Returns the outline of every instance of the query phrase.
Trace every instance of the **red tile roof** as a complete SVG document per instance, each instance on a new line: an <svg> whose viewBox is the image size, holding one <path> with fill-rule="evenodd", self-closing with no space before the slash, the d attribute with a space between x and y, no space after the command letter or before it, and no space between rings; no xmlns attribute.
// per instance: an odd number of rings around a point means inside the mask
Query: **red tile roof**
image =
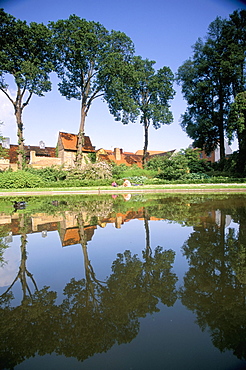
<svg viewBox="0 0 246 370"><path fill-rule="evenodd" d="M158 156L165 156L163 157L168 156L172 156L175 152L177 150L173 149L175 150L171 150L169 151L163 152L152 154L148 157L148 159Z"/></svg>
<svg viewBox="0 0 246 370"><path fill-rule="evenodd" d="M71 133L59 132L59 134L64 150L68 150L75 151L77 150L77 147L78 135L72 134ZM91 152L95 152L95 148L96 147L92 146L91 141L89 136L84 136L84 145L82 149L84 151Z"/></svg>
<svg viewBox="0 0 246 370"><path fill-rule="evenodd" d="M51 157L55 158L56 156L56 148L52 147L46 147L42 149L38 146L24 146L24 149L27 162L29 162L30 156L30 151L35 151L38 158L38 156L47 157ZM18 145L10 145L10 147L8 150L8 155L7 157L10 161L10 163L17 163L18 159L18 153L17 155L18 149Z"/></svg>
<svg viewBox="0 0 246 370"><path fill-rule="evenodd" d="M139 167L142 168L142 156L140 156L130 152L121 152L119 161L117 160L114 152L110 150L103 149L105 153L99 154L99 158L101 158L101 159L109 162L113 162L117 164L117 165L124 164L128 166L135 164Z"/></svg>
<svg viewBox="0 0 246 370"><path fill-rule="evenodd" d="M176 150L172 150L170 151L147 151L148 159L149 159L153 156L163 156L172 155L175 151ZM139 150L134 154L143 156L143 150Z"/></svg>
<svg viewBox="0 0 246 370"><path fill-rule="evenodd" d="M65 231L65 233L62 242L62 246L66 246L73 245L81 243L81 238L78 226L74 228L67 228ZM89 226L91 225L84 227L84 231L86 242L87 242L91 240L94 234L94 232L97 227L98 226Z"/></svg>

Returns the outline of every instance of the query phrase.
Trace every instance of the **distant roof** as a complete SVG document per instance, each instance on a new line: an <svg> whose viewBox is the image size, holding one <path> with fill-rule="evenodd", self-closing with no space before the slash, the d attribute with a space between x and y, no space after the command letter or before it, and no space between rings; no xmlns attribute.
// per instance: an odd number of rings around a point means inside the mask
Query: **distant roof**
<svg viewBox="0 0 246 370"><path fill-rule="evenodd" d="M68 150L75 151L77 150L77 147L78 135L70 133L60 132L59 131L59 136L61 140L64 150ZM95 152L95 148L96 147L92 146L91 141L89 136L84 136L84 144L82 150L85 151L91 152Z"/></svg>
<svg viewBox="0 0 246 370"><path fill-rule="evenodd" d="M152 155L164 153L166 152L162 151L148 151L150 150L147 151L148 155ZM134 154L143 156L143 150L139 150Z"/></svg>
<svg viewBox="0 0 246 370"><path fill-rule="evenodd" d="M62 246L66 246L73 245L80 243L81 239L81 237L78 226L74 228L67 228L65 231L64 235L60 235L61 237ZM97 227L98 226L90 226L90 225L84 227L85 238L87 242L91 240L93 236L94 232Z"/></svg>
<svg viewBox="0 0 246 370"><path fill-rule="evenodd" d="M41 150L40 146L32 146L28 145L27 147L25 144L24 148L25 154L26 159L27 157L27 161L30 157L30 151L35 151L37 158L38 156L47 157L51 157L55 158L56 156L56 148L54 147L45 147L42 149ZM18 159L18 145L13 145L11 144L9 149L8 150L8 157L10 161L10 163L17 163Z"/></svg>
<svg viewBox="0 0 246 370"><path fill-rule="evenodd" d="M147 159L150 159L150 157L160 156L164 156L164 157L169 155L170 156L176 152L176 149L168 151L164 152L161 152L153 154L150 154L149 158Z"/></svg>
<svg viewBox="0 0 246 370"><path fill-rule="evenodd" d="M102 160L105 160L109 162L113 162L117 164L117 165L122 164L126 164L124 165L130 166L134 164L141 168L142 166L142 156L134 154L135 153L129 152L123 152L121 149L120 154L120 159L116 159L116 156L114 151L101 148L101 149L98 150L99 156Z"/></svg>

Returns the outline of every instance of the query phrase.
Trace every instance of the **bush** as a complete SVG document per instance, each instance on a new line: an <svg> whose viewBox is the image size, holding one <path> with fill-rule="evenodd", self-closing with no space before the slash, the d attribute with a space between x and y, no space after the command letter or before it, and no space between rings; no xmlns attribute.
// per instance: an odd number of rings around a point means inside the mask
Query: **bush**
<svg viewBox="0 0 246 370"><path fill-rule="evenodd" d="M62 167L50 166L52 167L47 167L39 169L34 168L30 167L26 169L26 172L31 173L40 177L45 181L48 182L53 182L60 181L66 179L67 173Z"/></svg>
<svg viewBox="0 0 246 370"><path fill-rule="evenodd" d="M119 179L123 177L124 177L124 173L127 169L127 166L124 164L116 165L113 161L112 166L112 176L117 179Z"/></svg>
<svg viewBox="0 0 246 370"><path fill-rule="evenodd" d="M0 174L0 188L5 189L10 189L29 188L33 188L42 187L44 182L43 181L41 177L31 173L29 173L25 171L21 171L11 172L7 171Z"/></svg>
<svg viewBox="0 0 246 370"><path fill-rule="evenodd" d="M186 175L186 178L190 180L197 180L210 179L210 176L206 175L208 174L202 173L190 173Z"/></svg>
<svg viewBox="0 0 246 370"><path fill-rule="evenodd" d="M179 155L175 155L171 158L165 157L163 159L161 168L159 170L159 174L156 176L159 178L169 180L179 180L184 179L187 174L189 171L188 164L188 160L184 157L186 156Z"/></svg>
<svg viewBox="0 0 246 370"><path fill-rule="evenodd" d="M42 187L45 188L67 188L86 187L94 187L107 186L111 186L112 180L113 179L99 179L95 180L87 179L73 179L67 180L66 178L66 180L58 182L56 182L44 183ZM118 182L117 180L118 184L121 184Z"/></svg>
<svg viewBox="0 0 246 370"><path fill-rule="evenodd" d="M154 157L150 159L147 163L147 167L149 171L150 170L160 172L164 165L166 160L170 158L170 156L166 157L167 156L154 156Z"/></svg>
<svg viewBox="0 0 246 370"><path fill-rule="evenodd" d="M144 184L146 182L147 178L148 177L142 176L134 176L132 177L128 177L128 179L131 183L132 185L137 184Z"/></svg>
<svg viewBox="0 0 246 370"><path fill-rule="evenodd" d="M210 162L209 162L204 159L200 159L199 156L199 151L196 149L188 148L186 149L182 149L179 153L179 155L184 155L188 162L187 164L191 173L202 173L207 172L211 170L211 166Z"/></svg>
<svg viewBox="0 0 246 370"><path fill-rule="evenodd" d="M150 169L144 169L140 168L136 165L135 164L131 166L127 166L124 164L120 164L122 165L113 165L112 168L112 176L115 178L120 179L125 178L140 177L144 177L148 178L153 177L156 175L156 171L154 171Z"/></svg>
<svg viewBox="0 0 246 370"><path fill-rule="evenodd" d="M94 164L92 163L86 165L83 169L79 169L75 168L70 170L67 175L67 180L73 180L71 181L78 180L88 180L107 179L111 179L112 177L112 169L111 165L106 162L102 161L100 161Z"/></svg>
<svg viewBox="0 0 246 370"><path fill-rule="evenodd" d="M186 178L188 173L199 174L198 176L194 176L194 179L202 178L200 174L210 171L211 169L210 163L204 160L199 159L197 151L193 149L189 148L188 149L182 150L178 153L171 156L155 156L154 158L150 159L147 165L149 169L151 169L154 171L158 171L157 177L163 179L170 180L182 180Z"/></svg>
<svg viewBox="0 0 246 370"><path fill-rule="evenodd" d="M246 165L245 167L245 171L239 174L238 172L237 174L237 167L239 159L239 157L238 152L234 152L228 157L224 158L218 162L212 164L212 167L215 172L215 174L218 173L220 173L223 177L224 173L232 175L239 177L244 177L246 174Z"/></svg>

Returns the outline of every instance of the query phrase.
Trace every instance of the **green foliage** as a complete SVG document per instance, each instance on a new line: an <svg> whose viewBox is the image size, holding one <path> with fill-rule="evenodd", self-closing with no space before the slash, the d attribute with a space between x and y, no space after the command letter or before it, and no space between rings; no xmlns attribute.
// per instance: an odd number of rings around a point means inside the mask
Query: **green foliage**
<svg viewBox="0 0 246 370"><path fill-rule="evenodd" d="M68 180L90 180L107 179L111 179L112 177L112 172L111 165L106 162L102 161L98 161L100 162L92 163L88 164L81 169L76 168L72 169L68 172L67 179Z"/></svg>
<svg viewBox="0 0 246 370"><path fill-rule="evenodd" d="M148 160L147 165L147 169L155 171L160 172L161 169L163 165L163 161L164 162L171 157L170 156L171 155L166 156L155 156L152 158Z"/></svg>
<svg viewBox="0 0 246 370"><path fill-rule="evenodd" d="M188 162L189 171L192 173L201 173L205 172L210 171L211 167L209 162L203 159L200 159L199 156L199 151L195 149L191 148L186 148L188 149L183 149L178 153L185 156Z"/></svg>
<svg viewBox="0 0 246 370"><path fill-rule="evenodd" d="M240 178L245 177L246 172L246 168L245 167L245 171L238 172L239 152L236 151L231 155L230 156L212 164L213 174L215 177L216 175L228 177L228 175L231 176Z"/></svg>
<svg viewBox="0 0 246 370"><path fill-rule="evenodd" d="M246 116L246 91L245 91L238 94L237 95L234 102L231 105L228 123L228 129L230 138L236 135L237 139L238 139L239 149L236 166L235 170L243 174L246 174Z"/></svg>
<svg viewBox="0 0 246 370"><path fill-rule="evenodd" d="M193 48L193 56L178 68L177 80L182 87L182 92L187 102L187 107L186 111L182 116L181 126L194 141L194 146L205 149L207 153L213 150L220 144L220 150L221 158L225 156L224 145L224 132L230 137L232 136L232 126L228 124L228 117L230 109L230 103L234 100L235 95L245 90L245 82L244 73L246 44L245 43L246 17L246 11L243 10L232 13L229 20L223 20L218 16L209 26L207 35L204 41L199 38Z"/></svg>
<svg viewBox="0 0 246 370"><path fill-rule="evenodd" d="M185 155L183 155L180 153L170 157L164 156L166 157L155 157L148 162L148 166L149 166L154 169L158 169L158 172L157 177L162 179L171 180L176 180L183 179L189 171L188 162L189 164L189 162Z"/></svg>
<svg viewBox="0 0 246 370"><path fill-rule="evenodd" d="M58 181L65 180L67 176L67 171L63 170L63 168L62 167L50 166L52 167L47 167L39 169L37 169L30 167L26 169L26 172L31 173L38 176L42 178L44 182L54 182Z"/></svg>
<svg viewBox="0 0 246 370"><path fill-rule="evenodd" d="M204 160L199 159L197 151L188 147L187 149L183 149L178 153L172 156L156 156L148 161L147 166L150 169L157 172L156 177L162 179L171 181L172 180L188 180L195 179L193 180L209 178L205 173L205 172L210 170L210 165Z"/></svg>
<svg viewBox="0 0 246 370"><path fill-rule="evenodd" d="M160 178L170 180L175 180L184 179L184 178L187 174L189 170L188 167L188 161L184 158L186 157L177 156L172 159L167 159L163 160L162 168L161 168L160 172L157 176Z"/></svg>
<svg viewBox="0 0 246 370"><path fill-rule="evenodd" d="M95 163L97 159L95 151L94 153L88 153L88 156L91 162L91 163Z"/></svg>
<svg viewBox="0 0 246 370"><path fill-rule="evenodd" d="M6 158L8 154L8 151L0 145L0 158ZM0 133L0 144L2 143L5 138L1 135L1 131ZM0 127L3 123L4 122L0 122Z"/></svg>
<svg viewBox="0 0 246 370"><path fill-rule="evenodd" d="M31 188L42 187L43 183L43 182L42 178L34 174L23 171L19 171L13 172L5 171L7 172L0 173L0 188L3 189L8 189Z"/></svg>
<svg viewBox="0 0 246 370"><path fill-rule="evenodd" d="M151 170L139 168L137 165L127 166L123 164L122 164L118 166L113 166L112 175L116 178L125 178L140 177L144 177L149 178L154 176L156 172Z"/></svg>
<svg viewBox="0 0 246 370"><path fill-rule="evenodd" d="M188 173L186 176L187 180L197 180L210 179L210 178L207 174L203 173L195 172L197 173Z"/></svg>
<svg viewBox="0 0 246 370"><path fill-rule="evenodd" d="M106 179L70 179L72 178L57 182L48 182L44 183L39 187L48 188L67 188L86 187L94 187L96 188L100 186L110 186L112 182L112 178Z"/></svg>
<svg viewBox="0 0 246 370"><path fill-rule="evenodd" d="M173 86L174 76L169 67L164 67L155 72L153 65L156 63L147 59L143 60L140 56L135 56L129 69L127 74L127 78L122 86L128 94L128 98L126 106L123 108L120 102L112 110L112 112L116 118L126 124L130 121L136 121L137 117L140 117L140 122L144 128L144 145L143 162L145 165L146 161L148 142L148 130L151 123L155 129L161 128L161 125L172 123L173 117L170 109L169 101L174 98L175 93Z"/></svg>
<svg viewBox="0 0 246 370"><path fill-rule="evenodd" d="M82 179L89 179L93 180L102 179L111 179L112 177L112 172L111 167L107 162L101 161L94 164L89 164L84 168L83 169L82 175Z"/></svg>
<svg viewBox="0 0 246 370"><path fill-rule="evenodd" d="M40 96L51 89L51 84L49 78L49 74L52 70L51 58L52 50L50 39L51 33L45 25L33 22L27 25L26 21L17 20L12 16L6 13L1 8L0 13L0 25L1 35L0 72L3 78L0 84L0 89L5 91L7 95L7 85L4 81L4 74L11 74L14 78L16 85L23 90L19 92L19 97L22 98L22 94L27 91L31 94L36 94Z"/></svg>
<svg viewBox="0 0 246 370"><path fill-rule="evenodd" d="M143 176L133 176L131 177L127 177L127 178L131 183L132 185L136 184L141 185L141 184L145 184L145 183L147 179L147 177Z"/></svg>
<svg viewBox="0 0 246 370"><path fill-rule="evenodd" d="M246 120L245 114L246 110L246 91L240 93L236 96L235 100L231 105L230 109L229 122L229 126L231 137L233 137L233 134L237 133L237 136L241 136L240 135L244 130L245 132Z"/></svg>
<svg viewBox="0 0 246 370"><path fill-rule="evenodd" d="M68 99L77 99L81 101L81 118L80 122L78 146L76 160L78 165L81 165L82 148L86 117L93 101L99 97L103 97L105 101L107 101L111 108L119 101L124 102L123 94L126 96L124 89L119 89L122 71L124 70L124 66L131 57L134 51L134 47L131 39L121 32L111 31L106 30L101 24L93 21L88 21L72 14L67 20L59 20L56 22L50 22L49 27L52 32L52 40L55 50L54 59L56 72L61 81L58 86L60 93Z"/></svg>
<svg viewBox="0 0 246 370"><path fill-rule="evenodd" d="M42 96L47 92L51 90L51 84L49 75L53 68L53 64L51 63L52 47L50 41L51 37L51 33L44 24L38 24L33 22L29 25L24 21L18 20L0 9L0 32L1 36L0 59L0 89L12 104L16 118L19 150L18 165L21 170L23 167L23 162L24 158L23 154L24 144L22 114L24 108L28 105L33 94L38 96ZM11 75L16 85L16 98L12 99L8 89L8 85L5 80L6 75Z"/></svg>
<svg viewBox="0 0 246 370"><path fill-rule="evenodd" d="M127 166L124 164L116 165L113 161L112 166L112 176L117 179L119 179L125 176L124 175L124 174L127 169Z"/></svg>

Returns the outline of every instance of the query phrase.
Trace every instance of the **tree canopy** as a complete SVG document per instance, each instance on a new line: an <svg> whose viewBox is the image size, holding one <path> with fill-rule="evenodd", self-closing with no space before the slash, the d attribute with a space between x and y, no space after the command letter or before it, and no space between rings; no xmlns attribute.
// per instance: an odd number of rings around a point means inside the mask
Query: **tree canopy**
<svg viewBox="0 0 246 370"><path fill-rule="evenodd" d="M81 101L81 114L78 138L77 157L77 163L81 165L82 157L83 138L85 127L85 120L92 103L95 99L100 97L107 101L110 100L110 106L114 106L116 99L123 101L123 90L119 88L119 77L123 73L125 64L132 56L134 51L134 47L131 39L122 32L114 31L109 32L99 23L82 19L76 15L72 15L66 20L59 20L56 22L50 22L49 27L53 35L53 42L55 49L55 57L56 71L61 81L59 84L59 92L68 99L74 98Z"/></svg>
<svg viewBox="0 0 246 370"><path fill-rule="evenodd" d="M135 121L139 116L140 122L144 128L143 167L146 163L148 142L148 131L151 123L155 129L160 128L162 124L169 124L173 121L173 116L170 110L170 106L169 101L174 98L175 92L173 88L174 76L170 68L165 66L156 71L153 66L156 63L147 59L143 60L140 56L134 56L129 67L129 64L126 67L128 71L127 75L128 79L123 77L124 90L127 91L127 97L124 105L117 104L113 107L112 112L117 120L121 120L125 124L131 121Z"/></svg>
<svg viewBox="0 0 246 370"><path fill-rule="evenodd" d="M228 127L229 131L232 135L235 134L238 140L239 148L239 156L237 164L237 171L242 173L246 173L246 165L245 167L246 159L246 91L238 93L234 101L231 106L229 117L229 122Z"/></svg>
<svg viewBox="0 0 246 370"><path fill-rule="evenodd" d="M219 17L209 25L208 33L204 41L199 38L193 48L193 56L178 68L177 79L182 88L182 92L188 104L186 111L182 116L181 126L185 129L187 133L194 141L194 145L198 147L203 148L208 152L215 149L219 144L221 159L225 156L224 142L225 134L228 136L228 117L231 103L234 99L237 93L245 90L245 51L246 11L236 11L231 15L229 20L224 20Z"/></svg>
<svg viewBox="0 0 246 370"><path fill-rule="evenodd" d="M28 105L33 94L40 96L51 90L51 83L49 77L52 67L51 59L52 51L50 40L51 33L45 25L32 22L29 26L25 21L18 20L0 9L0 89L6 96L12 104L16 118L19 149L18 160L19 168L23 167L24 146L23 125L22 117L23 109ZM6 80L7 74L13 77L16 87L15 99L10 94Z"/></svg>

